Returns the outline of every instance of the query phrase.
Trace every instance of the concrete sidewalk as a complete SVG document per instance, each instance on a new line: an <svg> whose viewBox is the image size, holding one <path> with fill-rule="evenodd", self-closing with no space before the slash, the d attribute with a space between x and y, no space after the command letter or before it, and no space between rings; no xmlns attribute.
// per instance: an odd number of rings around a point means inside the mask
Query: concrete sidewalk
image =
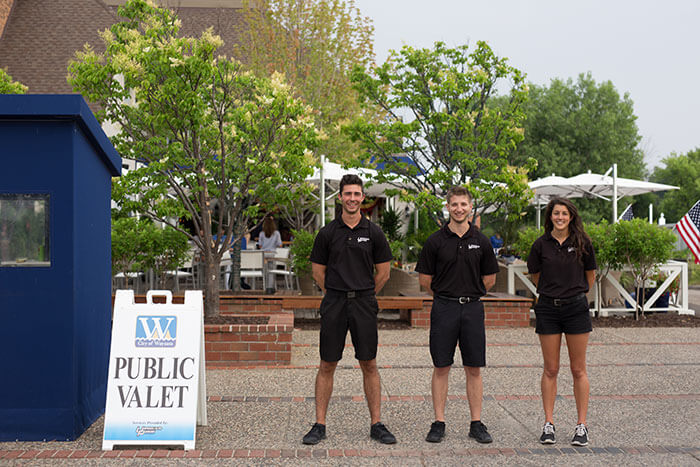
<svg viewBox="0 0 700 467"><path fill-rule="evenodd" d="M431 365L427 330L380 331L379 363L383 390L383 421L399 439L397 445L385 446L369 439L369 419L362 388L362 375L348 346L336 374L335 387L327 422L328 438L315 447L301 445L301 439L314 421L313 387L318 357L318 331L295 331L293 361L290 367L207 371L209 426L197 428L197 451L144 450L101 452L102 418L75 442L0 443L0 464L35 465L45 463L123 464L126 457L130 463L167 464L174 462L191 464L304 465L309 463L355 465L506 465L519 464L548 465L559 463L582 465L700 465L700 328L602 328L593 330L588 358L591 395L589 414L590 446L576 449L568 445L577 419L566 350L562 348L562 369L559 379L559 395L555 412L558 444L546 448L537 443L543 421L539 391L541 358L538 341L532 328L487 331L487 367L484 371L484 399L483 420L495 439L491 445L480 445L467 437L469 414L465 393L464 372L458 366L452 370L447 411L447 437L438 445L423 441L433 419L430 392Z"/></svg>

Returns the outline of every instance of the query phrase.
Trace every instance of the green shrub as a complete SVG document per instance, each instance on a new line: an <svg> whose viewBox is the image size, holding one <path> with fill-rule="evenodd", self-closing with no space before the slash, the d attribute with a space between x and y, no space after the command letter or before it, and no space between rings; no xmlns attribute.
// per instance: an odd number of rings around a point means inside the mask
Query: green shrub
<svg viewBox="0 0 700 467"><path fill-rule="evenodd" d="M511 248L515 254L525 261L527 261L532 245L537 238L544 234L544 229L538 229L534 227L526 227L518 232L517 240L512 244Z"/></svg>
<svg viewBox="0 0 700 467"><path fill-rule="evenodd" d="M112 263L113 273L136 271L145 271L152 269L163 285L164 280L163 272L176 269L184 264L189 246L186 235L170 228L163 229L156 225L151 220L122 217L112 220Z"/></svg>
<svg viewBox="0 0 700 467"><path fill-rule="evenodd" d="M674 234L669 230L647 222L643 219L634 219L630 221L622 221L614 225L612 231L614 235L615 252L622 264L627 264L631 267L637 288L637 301L635 309L635 317L638 318L640 308L643 316L643 296L639 289L650 276L657 272L657 266L668 261L672 255L676 239Z"/></svg>
<svg viewBox="0 0 700 467"><path fill-rule="evenodd" d="M292 230L293 240L290 249L291 259L294 270L298 275L307 274L311 273L311 267L310 256L315 238L317 233L315 232L312 233L304 230Z"/></svg>

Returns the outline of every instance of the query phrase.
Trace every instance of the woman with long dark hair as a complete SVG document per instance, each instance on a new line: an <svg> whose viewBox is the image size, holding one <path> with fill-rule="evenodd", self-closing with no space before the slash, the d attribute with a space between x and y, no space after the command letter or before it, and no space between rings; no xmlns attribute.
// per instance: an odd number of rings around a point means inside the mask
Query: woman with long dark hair
<svg viewBox="0 0 700 467"><path fill-rule="evenodd" d="M274 250L282 245L281 237L274 220L271 216L265 216L262 226L262 230L260 233L258 243L260 249L267 251L276 251Z"/></svg>
<svg viewBox="0 0 700 467"><path fill-rule="evenodd" d="M557 391L557 377L560 365L561 334L565 334L572 375L578 419L571 444L581 446L588 445L588 432L586 421L589 397L589 383L586 367L586 352L592 325L586 292L593 286L597 267L591 240L584 230L577 208L568 199L556 197L548 203L545 216L545 233L534 242L527 262L530 275L539 295L535 308L536 328L542 350L544 366L541 382L542 399L545 416L545 422L540 440L543 445L556 443L553 413Z"/></svg>

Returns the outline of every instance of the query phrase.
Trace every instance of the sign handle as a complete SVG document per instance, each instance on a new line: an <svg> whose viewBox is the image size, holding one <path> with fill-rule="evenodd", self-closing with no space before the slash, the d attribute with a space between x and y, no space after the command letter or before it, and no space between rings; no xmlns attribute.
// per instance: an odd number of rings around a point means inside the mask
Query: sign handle
<svg viewBox="0 0 700 467"><path fill-rule="evenodd" d="M164 296L166 299L166 304L172 304L172 291L168 290L148 290L146 298L147 304L154 304L153 299L154 296Z"/></svg>

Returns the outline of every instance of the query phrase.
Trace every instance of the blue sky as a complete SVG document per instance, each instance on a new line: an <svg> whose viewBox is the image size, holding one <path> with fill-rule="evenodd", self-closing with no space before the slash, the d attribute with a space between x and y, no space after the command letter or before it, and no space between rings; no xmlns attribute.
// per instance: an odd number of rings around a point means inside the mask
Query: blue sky
<svg viewBox="0 0 700 467"><path fill-rule="evenodd" d="M548 84L552 78L576 78L579 73L590 71L597 82L611 80L620 94L628 93L633 102L642 141L640 145L649 166L657 165L673 151L683 153L700 146L700 85L700 28L696 25L700 14L700 1L692 0L489 0L485 1L463 0L356 0L356 5L363 14L372 18L375 28L375 49L378 63L383 63L390 49L399 49L404 45L429 48L437 39L453 45L486 40L498 55L508 57L511 64L527 73L528 80L537 84Z"/></svg>

